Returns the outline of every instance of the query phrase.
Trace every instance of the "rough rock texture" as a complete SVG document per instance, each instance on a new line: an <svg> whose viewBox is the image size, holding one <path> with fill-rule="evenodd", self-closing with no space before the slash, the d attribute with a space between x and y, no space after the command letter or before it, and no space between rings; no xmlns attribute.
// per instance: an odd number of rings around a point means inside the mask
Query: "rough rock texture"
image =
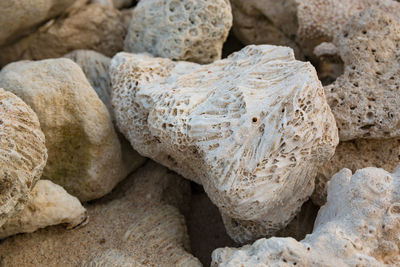
<svg viewBox="0 0 400 267"><path fill-rule="evenodd" d="M295 52L297 58L302 58L303 56L298 45L295 41L298 28L297 15L297 6L295 0L230 0L232 6L233 20L233 32L238 39L245 44L269 44L287 46L291 47Z"/></svg>
<svg viewBox="0 0 400 267"><path fill-rule="evenodd" d="M60 186L55 184L48 180L39 180L36 184L31 193L30 199L23 210L13 215L4 225L0 227L0 239L19 233L30 233L42 228L53 225L62 224L66 224L69 229L73 228L79 225L87 222L87 216L86 211L77 198L70 195Z"/></svg>
<svg viewBox="0 0 400 267"><path fill-rule="evenodd" d="M400 261L399 247L400 243L399 235L400 223L400 166L391 174L382 169L372 168L359 169L353 176L350 170L344 169L334 176L328 186L328 200L326 205L322 207L318 214L313 233L300 242L298 242L291 238L279 238L261 239L252 244L239 249L221 248L213 252L213 266L348 266L396 266Z"/></svg>
<svg viewBox="0 0 400 267"><path fill-rule="evenodd" d="M51 20L33 33L28 36L9 46L2 48L0 54L0 66L15 61L23 59L30 59L35 60L60 57L73 50L80 49L91 49L99 52L107 56L112 56L123 48L123 42L126 32L125 26L122 23L122 18L121 13L117 10L112 8L108 8L98 4L91 4L79 9L75 9L66 16Z"/></svg>
<svg viewBox="0 0 400 267"><path fill-rule="evenodd" d="M345 65L345 73L332 84L325 87L326 95L336 120L341 141L359 138L391 138L400 136L400 116L398 109L400 102L400 52L400 21L378 9L366 9L351 18L334 41Z"/></svg>
<svg viewBox="0 0 400 267"><path fill-rule="evenodd" d="M10 216L19 211L24 207L29 198L30 193L35 184L40 178L47 159L47 151L45 145L45 137L40 128L39 120L33 110L19 98L10 92L4 91L0 86L0 226L4 224Z"/></svg>
<svg viewBox="0 0 400 267"><path fill-rule="evenodd" d="M351 16L366 8L373 6L379 6L386 12L390 12L393 14L400 12L400 3L390 0L307 0L294 0L298 3L297 12L297 16L299 28L297 34L297 40L300 44L305 54L312 55L314 47L322 42L332 41L332 40Z"/></svg>
<svg viewBox="0 0 400 267"><path fill-rule="evenodd" d="M317 164L322 164L331 157L338 142L337 129L332 115L324 97L323 89L311 64L294 60L293 52L290 48L271 46L249 46L224 60L205 66L186 62L174 62L168 59L154 58L149 56L120 53L112 59L110 70L113 87L112 96L118 127L141 155L147 156L190 179L203 185L208 195L224 214L246 224L246 231L237 232L227 229L235 240L241 242L272 233L283 227L292 219L313 190Z"/></svg>
<svg viewBox="0 0 400 267"><path fill-rule="evenodd" d="M191 61L199 63L210 63L221 58L222 46L226 39L232 24L232 16L229 0L186 0L182 1L174 0L142 0L133 10L131 22L125 42L125 50L131 52L148 52L156 56L164 57L176 60L180 60Z"/></svg>
<svg viewBox="0 0 400 267"><path fill-rule="evenodd" d="M41 127L46 137L46 145L49 157L42 178L50 180L62 186L71 194L78 197L82 202L100 197L108 193L120 181L126 177L132 166L136 167L142 163L142 159L138 162L123 162L120 144L111 121L108 111L86 79L80 67L69 59L60 58L39 61L35 62L25 61L18 62L7 65L0 73L0 86L11 91L23 99L38 115Z"/></svg>
<svg viewBox="0 0 400 267"><path fill-rule="evenodd" d="M359 169L371 166L385 169L392 172L400 161L400 138L395 138L393 139L384 139L380 140L364 139L358 139L344 142L340 142L336 149L335 154L330 161L319 168L315 183L315 190L311 198L314 203L321 206L326 203L327 187L327 183L335 173L339 171L343 168L347 168L354 172Z"/></svg>
<svg viewBox="0 0 400 267"><path fill-rule="evenodd" d="M154 163L150 162L126 179L109 195L104 198L85 205L88 211L90 221L86 226L68 231L64 227L56 226L40 230L34 233L14 236L7 239L0 243L0 258L4 266L79 266L83 263L94 263L88 266L113 266L110 261L119 266L112 258L118 258L123 262L125 255L129 255L133 259L132 266L201 266L197 259L186 251L189 247L189 241L183 216L178 213L178 208L185 211L189 203L190 186L188 181L169 171L165 168ZM99 258L104 265L99 264L95 265Z"/></svg>
<svg viewBox="0 0 400 267"><path fill-rule="evenodd" d="M0 36L0 46L7 44L17 39L17 38L34 30L37 25L48 20L64 13L68 9L72 7L77 7L82 5L88 0L2 0L0 3L0 23L1 27Z"/></svg>

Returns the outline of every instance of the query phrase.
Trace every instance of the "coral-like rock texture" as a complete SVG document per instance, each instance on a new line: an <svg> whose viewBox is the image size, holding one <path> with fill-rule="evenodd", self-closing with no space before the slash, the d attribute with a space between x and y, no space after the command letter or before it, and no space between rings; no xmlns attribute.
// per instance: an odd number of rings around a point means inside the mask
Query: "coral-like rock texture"
<svg viewBox="0 0 400 267"><path fill-rule="evenodd" d="M45 136L41 130L38 118L34 111L17 96L0 88L0 226L4 224L10 216L23 209L29 198L30 193L36 183L40 178L47 159L47 151L45 145Z"/></svg>
<svg viewBox="0 0 400 267"><path fill-rule="evenodd" d="M176 0L141 0L133 10L131 22L128 30L128 34L125 40L125 50L131 52L148 52L156 56L164 57L176 60L180 60L191 61L199 63L210 63L221 58L222 46L226 39L232 24L232 16L229 0L186 0L182 1Z"/></svg>
<svg viewBox="0 0 400 267"><path fill-rule="evenodd" d="M311 64L294 60L293 49L274 46L249 46L227 58L206 66L185 62L175 62L168 59L156 58L146 55L119 53L111 60L112 99L118 127L140 154L149 157L188 178L203 185L207 193L224 215L247 224L246 231L228 231L235 240L242 242L273 233L283 227L292 219L313 190L317 166L323 163L331 157L338 142L337 130L332 113L326 102L322 87Z"/></svg>
<svg viewBox="0 0 400 267"><path fill-rule="evenodd" d="M376 8L371 8L361 12L351 18L334 41L345 64L345 73L332 84L325 88L327 99L331 107L336 120L341 141L359 138L391 138L400 136L400 115L398 111L400 104L400 56L399 52L400 44L400 20Z"/></svg>
<svg viewBox="0 0 400 267"><path fill-rule="evenodd" d="M27 34L34 30L37 25L62 14L68 9L72 7L77 7L83 5L87 0L11 0L2 0L0 3L0 23L1 27L0 36L0 46L14 41L24 34Z"/></svg>
<svg viewBox="0 0 400 267"><path fill-rule="evenodd" d="M399 251L400 241L399 237L400 221L400 164L392 174L382 169L371 167L359 170L353 175L349 169L343 169L333 177L328 186L328 200L326 205L322 207L316 220L313 233L300 242L298 242L291 238L279 238L261 239L252 244L239 249L223 248L215 250L212 255L213 261L212 266L337 266L396 266L400 261Z"/></svg>
<svg viewBox="0 0 400 267"><path fill-rule="evenodd" d="M21 61L7 65L0 73L0 86L14 93L21 98L37 113L41 127L46 137L46 146L48 150L48 161L43 173L43 179L48 179L62 186L71 194L78 197L82 202L100 197L111 191L116 184L128 175L128 171L123 162L121 148L108 111L88 82L79 66L69 59L61 58L33 62L29 61Z"/></svg>
<svg viewBox="0 0 400 267"><path fill-rule="evenodd" d="M70 195L60 186L55 184L48 180L39 180L35 186L31 193L30 199L23 210L11 217L4 225L0 227L0 239L19 233L30 233L42 228L53 225L62 224L66 224L68 228L73 228L84 223L88 220L85 208L81 204L77 198Z"/></svg>
<svg viewBox="0 0 400 267"><path fill-rule="evenodd" d="M0 243L0 257L4 266L136 266L183 266L194 267L201 266L200 262L188 252L190 246L184 217L178 211L186 211L190 202L190 182L184 179L153 162L149 162L122 182L112 193L104 198L85 205L90 219L89 223L82 227L67 231L63 226L56 226L38 230L34 233L13 236L6 239Z"/></svg>
<svg viewBox="0 0 400 267"><path fill-rule="evenodd" d="M105 7L99 4L91 4L78 9L73 10L64 16L51 20L42 26L33 33L17 42L2 48L0 55L0 66L15 61L23 59L36 60L60 57L67 53L77 49L91 49L99 52L107 56L112 56L123 49L123 44L126 31L125 27L122 23L122 16L120 12L113 8Z"/></svg>

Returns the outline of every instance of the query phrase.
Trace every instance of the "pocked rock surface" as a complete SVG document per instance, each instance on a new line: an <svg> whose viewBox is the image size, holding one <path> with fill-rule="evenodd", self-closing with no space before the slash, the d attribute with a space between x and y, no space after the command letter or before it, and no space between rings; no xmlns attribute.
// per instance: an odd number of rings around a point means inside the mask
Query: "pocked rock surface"
<svg viewBox="0 0 400 267"><path fill-rule="evenodd" d="M236 241L243 242L273 233L282 228L292 219L313 190L316 168L331 157L338 142L337 128L324 96L323 89L311 64L296 61L290 48L271 46L249 46L227 58L206 66L185 62L175 62L168 59L156 58L146 55L119 53L112 60L110 70L113 87L112 96L118 127L141 155L149 157L188 178L203 185L208 195L226 217L231 217L246 226L244 231L227 230Z"/></svg>
<svg viewBox="0 0 400 267"><path fill-rule="evenodd" d="M320 209L314 227L314 232L299 243L292 238L279 238L261 239L252 244L238 249L224 248L215 250L212 255L213 261L212 266L320 266L395 266L400 262L399 249L400 241L399 237L400 221L400 164L392 174L382 169L374 168L367 168L359 170L352 175L350 170L344 169L334 175L328 186L328 203Z"/></svg>
<svg viewBox="0 0 400 267"><path fill-rule="evenodd" d="M179 213L187 210L190 200L190 186L188 181L153 162L149 162L122 182L110 195L86 205L90 221L84 227L68 230L61 226L54 226L39 230L34 233L13 236L6 239L0 243L0 258L5 266L133 266L186 266L191 267L201 266L200 262L189 253L189 242L184 217Z"/></svg>
<svg viewBox="0 0 400 267"><path fill-rule="evenodd" d="M132 12L132 17L125 42L125 51L137 53L144 52L148 52L156 56L164 57L176 60L182 60L203 63L210 63L221 58L222 46L226 39L232 24L232 16L229 0L185 0L181 1L175 0L141 0Z"/></svg>
<svg viewBox="0 0 400 267"><path fill-rule="evenodd" d="M17 212L23 209L29 199L30 192L36 183L40 178L47 159L47 151L45 145L45 137L40 127L38 118L34 111L18 97L12 93L4 90L0 88L0 227L12 216Z"/></svg>
<svg viewBox="0 0 400 267"><path fill-rule="evenodd" d="M121 148L108 111L86 79L81 69L72 60L60 58L38 61L21 61L7 65L0 73L0 86L13 92L24 100L38 115L41 127L46 137L46 146L48 150L48 161L43 173L43 179L48 179L62 186L71 194L78 197L82 202L100 197L111 191L114 186L126 176L134 164L140 165L142 160L138 163L133 162L123 163Z"/></svg>

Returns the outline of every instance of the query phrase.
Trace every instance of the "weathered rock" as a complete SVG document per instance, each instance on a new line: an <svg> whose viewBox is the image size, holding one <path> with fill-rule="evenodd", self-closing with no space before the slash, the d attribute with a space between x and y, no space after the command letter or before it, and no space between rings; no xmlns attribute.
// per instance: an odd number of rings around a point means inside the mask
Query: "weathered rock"
<svg viewBox="0 0 400 267"><path fill-rule="evenodd" d="M313 190L317 166L331 157L338 142L337 130L331 113L324 96L323 89L311 64L295 60L291 48L269 46L249 46L224 60L206 66L185 62L175 62L168 59L154 58L149 56L120 53L112 59L110 67L111 78L113 86L112 97L118 127L140 154L149 157L188 178L203 185L208 195L225 216L250 225L247 230L238 232L228 229L228 233L237 241L242 242L273 233L282 228L292 219Z"/></svg>
<svg viewBox="0 0 400 267"><path fill-rule="evenodd" d="M400 115L397 110L400 103L400 56L399 52L400 42L400 21L378 9L372 8L363 11L352 17L342 29L340 34L334 40L345 66L345 72L332 84L325 87L326 96L336 120L341 141L359 138L389 138L400 137Z"/></svg>
<svg viewBox="0 0 400 267"><path fill-rule="evenodd" d="M395 138L393 139L384 139L380 140L366 139L358 139L344 142L340 142L336 149L335 154L330 161L319 168L315 183L315 190L311 198L314 203L321 206L326 203L327 188L327 184L333 175L342 169L347 168L354 172L359 169L371 166L385 169L392 172L400 161L400 138Z"/></svg>
<svg viewBox="0 0 400 267"><path fill-rule="evenodd" d="M84 4L88 0L10 0L2 0L0 3L0 23L1 27L0 36L0 46L4 45L13 41L24 35L29 33L35 29L35 27L48 20L65 13L69 8L78 7Z"/></svg>
<svg viewBox="0 0 400 267"><path fill-rule="evenodd" d="M165 168L154 163L150 162L126 179L109 195L102 199L85 205L91 220L86 226L68 231L59 226L49 227L31 234L17 235L4 240L0 245L0 256L5 266L79 266L86 264L90 266L120 266L117 262L126 262L125 256L129 256L133 260L129 266L201 266L197 259L186 251L189 247L189 241L183 216L179 214L178 209L185 210L189 202L190 186L188 181L169 171Z"/></svg>
<svg viewBox="0 0 400 267"><path fill-rule="evenodd" d="M223 248L215 250L212 255L213 261L212 266L348 266L396 266L400 261L399 247L400 211L400 164L393 174L389 173L382 169L372 168L367 168L357 171L353 176L350 170L344 169L334 176L328 186L328 200L326 205L322 207L316 220L313 233L300 242L298 242L291 238L279 238L261 239L250 245L237 249Z"/></svg>
<svg viewBox="0 0 400 267"><path fill-rule="evenodd" d="M39 180L33 189L31 193L30 199L23 210L13 215L4 225L0 227L0 239L19 233L30 233L42 228L53 225L64 224L70 229L87 222L87 216L86 211L77 198L70 195L60 186L55 184L48 180Z"/></svg>
<svg viewBox="0 0 400 267"><path fill-rule="evenodd" d="M110 192L117 183L127 176L133 164L140 165L142 161L134 163L128 162L125 166L122 158L121 147L113 126L109 113L88 82L79 66L69 59L60 58L34 62L23 61L7 65L0 73L0 86L22 98L38 115L41 127L46 137L46 145L49 157L43 173L43 179L48 179L62 186L71 194L78 197L82 202L100 197Z"/></svg>
<svg viewBox="0 0 400 267"><path fill-rule="evenodd" d="M298 28L297 15L297 6L295 0L248 0L244 1L240 0L230 0L232 6L233 20L233 31L236 37L242 42L247 45L252 44L269 44L287 46L291 47L295 52L297 58L303 58L301 50L295 40Z"/></svg>
<svg viewBox="0 0 400 267"><path fill-rule="evenodd" d="M222 46L226 39L232 24L232 19L231 8L228 0L211 0L207 1L199 0L170 1L160 0L143 0L134 8L124 47L126 51L138 53L143 52L148 52L156 56L164 57L176 60L182 60L191 61L199 63L210 63L221 58Z"/></svg>
<svg viewBox="0 0 400 267"><path fill-rule="evenodd" d="M121 13L117 10L112 8L108 8L98 4L91 4L79 9L75 9L66 16L51 20L33 33L15 43L1 49L0 56L0 66L15 61L23 59L35 60L60 57L69 52L78 49L91 49L99 52L107 56L112 56L123 48L123 43L126 32L125 26L122 23L122 18Z"/></svg>
<svg viewBox="0 0 400 267"><path fill-rule="evenodd" d="M40 178L47 159L47 151L45 145L45 137L40 128L39 120L33 110L19 98L10 92L4 91L0 86L0 226L4 224L8 218L23 208L28 200L31 190Z"/></svg>

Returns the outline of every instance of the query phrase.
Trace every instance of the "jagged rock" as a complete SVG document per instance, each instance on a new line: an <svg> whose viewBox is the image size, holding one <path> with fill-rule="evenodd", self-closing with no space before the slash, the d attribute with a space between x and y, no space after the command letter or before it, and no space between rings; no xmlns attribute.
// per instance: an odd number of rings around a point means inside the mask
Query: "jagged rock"
<svg viewBox="0 0 400 267"><path fill-rule="evenodd" d="M0 73L0 86L14 93L21 98L37 113L41 127L46 137L46 145L49 157L43 173L43 179L48 179L62 186L71 194L78 197L82 201L98 198L106 194L134 168L144 162L140 157L137 162L123 162L121 148L108 111L86 79L80 67L69 59L60 58L39 61L35 62L25 61L18 62L7 65Z"/></svg>
<svg viewBox="0 0 400 267"><path fill-rule="evenodd" d="M48 180L39 180L36 184L31 193L30 199L23 210L13 215L4 225L0 227L0 239L19 233L31 233L41 228L53 225L62 224L66 224L68 229L76 227L87 222L88 218L87 217L86 211L77 198L70 195L60 186L55 184Z"/></svg>
<svg viewBox="0 0 400 267"><path fill-rule="evenodd" d="M2 0L0 3L0 23L1 27L0 36L0 46L10 43L22 36L34 31L36 27L47 20L51 19L64 13L71 8L77 8L85 4L88 0Z"/></svg>
<svg viewBox="0 0 400 267"><path fill-rule="evenodd" d="M222 46L226 39L232 24L232 16L229 0L211 0L207 1L199 0L170 1L160 0L141 0L132 12L132 17L124 47L126 51L138 53L143 52L148 52L156 56L164 57L176 60L180 60L191 61L201 63L210 63L221 58Z"/></svg>
<svg viewBox="0 0 400 267"><path fill-rule="evenodd" d="M359 169L371 166L382 168L392 172L400 161L400 138L395 138L393 139L384 139L380 140L366 139L358 139L344 142L340 142L336 149L335 154L330 161L319 168L315 183L315 190L311 198L315 204L322 206L326 202L327 188L327 184L333 175L343 168L347 168L354 172Z"/></svg>
<svg viewBox="0 0 400 267"><path fill-rule="evenodd" d="M295 60L291 48L271 46L249 46L223 60L206 66L185 62L179 62L143 55L120 53L112 59L110 67L111 78L113 86L112 99L118 127L140 154L149 157L188 178L203 185L208 195L226 217L234 218L234 225L242 224L247 227L238 231L227 224L229 233L236 241L245 242L254 238L271 234L284 227L296 214L313 189L317 167L331 157L338 142L337 128L324 96L323 89L311 64Z"/></svg>
<svg viewBox="0 0 400 267"><path fill-rule="evenodd" d="M85 227L69 230L59 226L55 226L39 230L34 233L14 236L6 239L0 244L0 257L4 266L67 266L120 266L117 262L126 262L125 256L133 260L129 266L201 266L198 260L186 251L190 248L184 218L177 210L186 210L189 203L190 191L190 185L188 181L169 171L165 168L154 163L150 162L126 179L109 195L104 198L85 205L87 209L90 221Z"/></svg>
<svg viewBox="0 0 400 267"><path fill-rule="evenodd" d="M328 200L326 205L322 207L316 220L313 233L300 242L290 238L280 238L260 239L252 245L248 245L239 249L223 248L215 250L212 255L213 261L212 266L341 266L395 266L400 262L399 249L400 241L398 232L400 228L400 164L395 171L391 174L382 169L372 168L359 169L353 176L350 170L344 169L333 177L328 186Z"/></svg>
<svg viewBox="0 0 400 267"><path fill-rule="evenodd" d="M66 16L51 20L42 26L33 33L17 42L2 48L0 54L0 66L15 61L23 59L36 60L60 57L69 52L78 49L91 49L99 52L107 56L112 56L123 48L123 42L125 37L126 31L125 27L122 23L122 16L120 12L113 8L108 8L98 4L90 4L79 9L75 9Z"/></svg>
<svg viewBox="0 0 400 267"><path fill-rule="evenodd" d="M47 151L45 145L45 137L40 128L39 120L33 110L18 97L10 92L4 91L0 86L0 227L13 215L17 212L23 209L29 198L30 193L35 184L40 178L47 159Z"/></svg>

